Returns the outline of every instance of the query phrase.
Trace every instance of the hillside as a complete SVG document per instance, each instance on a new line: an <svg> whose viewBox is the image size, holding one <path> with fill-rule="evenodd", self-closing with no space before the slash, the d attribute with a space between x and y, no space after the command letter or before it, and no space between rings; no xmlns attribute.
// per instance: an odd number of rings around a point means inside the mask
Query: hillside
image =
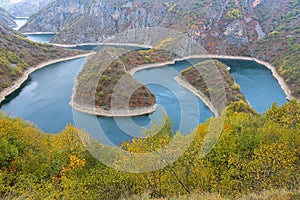
<svg viewBox="0 0 300 200"><path fill-rule="evenodd" d="M17 17L29 17L35 14L40 10L45 7L51 2L55 0L33 0L35 1L27 0L20 0L16 1L4 0L4 1L0 3L0 7L2 7L8 11L13 15Z"/></svg>
<svg viewBox="0 0 300 200"><path fill-rule="evenodd" d="M148 27L162 27L185 32L200 43L211 54L250 56L269 62L275 66L292 89L292 93L296 96L300 96L300 82L298 74L300 68L299 63L299 16L300 2L296 0L281 0L277 1L269 0L246 0L240 1L206 0L201 2L194 0L189 1L183 0L181 1L175 0L164 2L158 0L152 1L146 1L142 0L138 1L106 1L78 0L74 1L66 0L57 0L50 6L44 9L35 16L30 19L28 24L21 29L25 32L60 32L57 36L53 38L52 42L57 43L73 43L100 42L109 36L122 32L128 29Z"/></svg>
<svg viewBox="0 0 300 200"><path fill-rule="evenodd" d="M23 36L9 28L4 26L0 25L0 36L1 34L0 43L0 90L1 92L6 88L10 86L18 79L22 76L24 72L30 68L34 67L40 63L56 59L68 57L77 55L87 53L83 51L73 50L55 47L50 45L32 42L27 39Z"/></svg>
<svg viewBox="0 0 300 200"><path fill-rule="evenodd" d="M49 135L20 119L13 119L0 113L0 199L7 199L198 199L230 199L251 200L256 199L267 200L271 199L286 200L297 200L300 196L299 186L300 176L299 172L300 168L300 120L299 116L300 106L295 100L282 107L274 106L264 114L256 116L238 111L234 104L227 112L223 131L216 145L208 155L204 157L199 156L201 145L210 127L209 121L198 126L194 133L195 138L187 150L175 162L164 168L156 171L141 173L126 173L106 166L91 156L82 138L85 134L71 126L67 126L60 134ZM153 136L134 140L130 143L124 143L121 148L127 152L136 153L144 153L158 150L169 143L172 138L172 125L168 119L162 128L156 125L145 134ZM122 163L130 163L128 166L132 167L130 160L123 157L114 157L106 151L107 158L113 160L115 165ZM184 142L189 136L177 133L178 141ZM145 160L138 163L140 167L146 166L150 163ZM167 159L156 160L158 165Z"/></svg>
<svg viewBox="0 0 300 200"><path fill-rule="evenodd" d="M226 98L226 105L229 105L233 103L239 102L243 102L247 105L244 95L241 93L239 85L235 83L234 79L230 74L228 70L228 66L221 62L216 60L210 60L201 62L182 71L180 76L194 87L213 103L216 107L218 102L213 102L212 95L218 96L216 95L223 93L216 90L217 86L213 86L213 84L218 84L218 78L213 75L215 74L208 73L214 69L211 68L216 67L221 75L222 82L221 83L224 87ZM243 112L255 113L256 112L252 109L248 107ZM221 90L223 88L218 88Z"/></svg>
<svg viewBox="0 0 300 200"><path fill-rule="evenodd" d="M17 26L17 25L14 20L12 16L5 10L1 8L0 9L0 25L12 27Z"/></svg>
<svg viewBox="0 0 300 200"><path fill-rule="evenodd" d="M273 27L268 35L258 42L254 44L249 47L249 53L254 56L263 60L268 61L277 67L279 74L284 77L285 80L290 87L294 95L298 97L300 96L300 0L296 1L290 1L286 6L286 10L283 15L274 17L275 21Z"/></svg>
<svg viewBox="0 0 300 200"><path fill-rule="evenodd" d="M76 80L77 83L71 104L83 112L89 112L94 106L96 109L94 113L100 115L109 116L113 115L124 116L128 110L135 111L129 116L146 114L155 111L156 100L154 94L144 85L131 76L130 71L143 64L160 63L173 60L175 56L165 51L156 49L132 51L127 51L121 48L105 47L103 49L89 59L78 76Z"/></svg>
<svg viewBox="0 0 300 200"><path fill-rule="evenodd" d="M188 1L184 0L172 0L167 2L163 2L158 0L150 1L120 1L116 0L112 1L100 0L102 1L82 0L71 1L69 0L57 0L50 6L42 10L38 15L34 16L22 30L28 32L62 32L52 41L63 43L77 43L101 41L105 37L133 28L154 27L158 26L161 27L190 32L191 36L198 39L206 46L210 52L220 53L230 51L231 47L226 47L224 51L225 44L220 48L219 44L221 39L226 41L226 44L243 45L255 42L261 39L273 30L277 26L279 18L294 8L287 7L289 0L280 0L276 2L269 0L259 1L255 0L233 1L214 0L216 1L207 0L199 2L195 0ZM210 38L216 40L216 45L209 40L209 46L205 40ZM253 2L259 2L257 5Z"/></svg>
<svg viewBox="0 0 300 200"><path fill-rule="evenodd" d="M89 58L83 69L79 74L76 80L77 84L74 92L72 106L77 105L75 108L81 107L81 111L86 112L95 107L96 109L95 113L98 115L109 116L125 116L128 110L135 111L136 114L131 114L129 116L147 114L156 110L150 109L150 112L142 113L136 111L139 109L144 109L151 108L157 103L154 95L148 88L128 74L128 64L122 61L122 57L125 57L126 53L125 49L118 49L110 47L105 47L95 55Z"/></svg>

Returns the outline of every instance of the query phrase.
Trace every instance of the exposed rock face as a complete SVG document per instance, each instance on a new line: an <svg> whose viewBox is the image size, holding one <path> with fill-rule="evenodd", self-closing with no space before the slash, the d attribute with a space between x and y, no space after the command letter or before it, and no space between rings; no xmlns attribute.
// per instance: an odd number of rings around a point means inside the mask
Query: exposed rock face
<svg viewBox="0 0 300 200"><path fill-rule="evenodd" d="M52 42L57 43L87 43L100 42L110 36L129 29L149 27L163 27L183 31L189 31L194 38L199 40L211 53L221 53L233 50L228 44L237 45L243 45L253 41L264 38L264 32L268 33L271 29L272 24L271 20L264 20L258 25L257 19L261 12L269 12L271 8L276 14L282 12L282 6L289 0L281 0L275 3L271 0L258 1L252 0L246 0L242 1L238 4L228 0L206 1L199 2L195 0L185 1L187 0L180 1L172 0L165 3L158 0L150 1L140 0L136 1L129 0L121 1L115 0L111 1L101 0L96 1L90 0L56 0L52 5L45 8L35 16L29 20L28 24L23 27L21 31L28 32L59 32L58 36L53 38ZM240 15L246 17L233 16L229 16L231 10L237 10Z"/></svg>
<svg viewBox="0 0 300 200"><path fill-rule="evenodd" d="M211 54L218 54L248 56L252 56L266 61L271 63L277 67L281 67L281 75L286 77L286 81L291 83L292 88L300 88L300 79L295 79L293 73L300 74L299 64L294 65L300 61L293 58L299 58L299 48L294 44L299 44L300 2L295 0L241 0L237 1L225 0L205 0L201 1L195 0L171 0L167 1L155 0L151 1L143 0L114 0L110 1L106 0L56 0L52 5L45 8L29 20L28 24L23 27L21 31L28 32L60 32L57 36L52 39L52 43L92 43L105 41L109 36L113 36L129 29L133 29L147 27L156 27L167 28L182 32L187 33L200 44ZM300 95L300 89L294 93ZM299 83L294 84L295 80ZM293 70L290 69L293 64Z"/></svg>
<svg viewBox="0 0 300 200"><path fill-rule="evenodd" d="M12 16L6 11L4 9L0 8L0 24L5 26L9 26L12 27L17 26L17 25L14 20Z"/></svg>
<svg viewBox="0 0 300 200"><path fill-rule="evenodd" d="M55 1L53 6L45 9L38 15L30 20L28 24L21 31L52 32L61 32L59 36L53 40L53 42L68 43L97 42L106 37L131 28L153 27L158 25L163 22L163 19L167 12L168 6L162 3L152 3L142 4L137 2L133 3L129 1L115 2L107 1L97 1L87 0L81 1L65 0Z"/></svg>
<svg viewBox="0 0 300 200"><path fill-rule="evenodd" d="M22 1L15 3L9 3L6 7L7 10L15 16L18 17L29 17L35 14L40 10L48 5L49 3L55 1L53 0L33 0L35 1L29 0L22 0Z"/></svg>
<svg viewBox="0 0 300 200"><path fill-rule="evenodd" d="M246 30L245 25L242 21L237 20L233 22L226 27L226 31L223 34L228 37L228 42L233 43L231 44L242 43L247 43L249 39L248 38L245 31Z"/></svg>

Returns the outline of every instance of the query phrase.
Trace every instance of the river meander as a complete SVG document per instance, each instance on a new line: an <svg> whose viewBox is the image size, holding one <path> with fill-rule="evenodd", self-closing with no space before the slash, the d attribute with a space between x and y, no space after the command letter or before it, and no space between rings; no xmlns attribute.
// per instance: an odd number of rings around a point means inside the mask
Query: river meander
<svg viewBox="0 0 300 200"><path fill-rule="evenodd" d="M198 124L213 116L210 110L192 93L180 86L174 79L182 70L190 66L190 63L186 61L177 62L173 65L168 65L164 67L141 70L135 73L134 77L147 85L157 98L158 110L150 115L128 118L117 118L97 117L75 111L72 108L69 104L74 84L74 79L81 69L86 58L77 59L53 64L36 71L31 74L29 80L24 83L22 87L13 93L2 103L1 108L5 113L9 113L13 117L21 117L26 120L34 123L45 132L50 133L56 133L60 131L68 124L74 124L74 115L76 118L76 125L88 131L96 131L91 128L94 118L105 133L107 138L115 144L120 144L123 140L128 140L134 136L138 136L142 128L151 126L151 121L161 121L164 112L171 118L174 123L174 131L178 130L183 133L190 133ZM237 83L241 86L241 90L245 96L247 100L258 112L263 113L275 102L281 106L286 102L284 93L277 81L272 75L269 69L253 61L235 60L230 60L222 59L221 61L225 63L231 67L231 73ZM40 40L41 35L33 35L30 37L39 37L31 40ZM44 41L49 40L49 35L45 35Z"/></svg>

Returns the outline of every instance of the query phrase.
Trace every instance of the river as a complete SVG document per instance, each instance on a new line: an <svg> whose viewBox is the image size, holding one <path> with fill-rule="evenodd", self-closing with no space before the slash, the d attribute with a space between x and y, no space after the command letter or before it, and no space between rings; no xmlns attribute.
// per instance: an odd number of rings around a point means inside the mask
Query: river
<svg viewBox="0 0 300 200"><path fill-rule="evenodd" d="M174 131L178 130L183 133L190 133L196 125L203 122L212 116L210 110L195 96L190 92L179 85L173 78L178 75L180 71L191 65L186 61L181 61L174 64L159 68L155 68L138 71L134 77L147 85L150 90L154 93L157 99L158 109L154 114L130 118L114 118L98 117L74 111L69 104L70 99L74 85L74 79L81 69L86 58L81 58L74 60L53 64L32 73L29 80L18 90L8 97L0 107L5 113L9 113L13 117L21 117L26 120L34 123L45 132L50 133L56 133L60 131L68 124L74 124L74 118L76 122L75 125L92 132L96 130L90 130L97 124L96 129L102 128L105 133L104 141L108 139L113 143L118 144L135 136L139 136L139 133L143 127L149 128L151 125L151 121L158 122L163 118L163 112L167 114L171 118L174 123ZM234 60L227 60L223 59L222 61L231 67L231 72L235 80L241 87L243 93L248 101L258 112L263 113L275 102L282 106L285 102L285 95L280 86L269 70L263 66L252 61ZM39 35L33 35L32 37L42 37ZM48 36L41 40L47 40Z"/></svg>
<svg viewBox="0 0 300 200"><path fill-rule="evenodd" d="M54 34L26 34L27 38L33 41L38 42L45 43L49 43L49 41L56 35ZM18 30L24 25L25 25L28 20L28 18L16 18L15 21L17 25L17 27L14 27L14 30Z"/></svg>
<svg viewBox="0 0 300 200"><path fill-rule="evenodd" d="M17 30L18 30L24 25L25 25L28 20L28 18L16 18L15 21L17 25L17 26L12 29Z"/></svg>

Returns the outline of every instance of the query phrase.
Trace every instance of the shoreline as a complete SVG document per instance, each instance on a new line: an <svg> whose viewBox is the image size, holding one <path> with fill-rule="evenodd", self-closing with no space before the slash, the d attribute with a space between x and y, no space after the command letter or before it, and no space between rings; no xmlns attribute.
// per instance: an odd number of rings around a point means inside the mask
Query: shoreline
<svg viewBox="0 0 300 200"><path fill-rule="evenodd" d="M214 117L219 117L220 115L220 114L208 98L199 90L198 90L188 82L187 81L183 79L181 75L179 75L175 77L174 80L176 80L179 85L191 92L196 96L200 98L203 103L207 106L214 115Z"/></svg>
<svg viewBox="0 0 300 200"><path fill-rule="evenodd" d="M152 46L146 45L137 44L133 43L107 43L103 42L105 43L88 43L72 44L66 44L52 43L48 43L54 46L63 47L79 47L91 45L103 45L120 46L136 47L147 48L152 48Z"/></svg>
<svg viewBox="0 0 300 200"><path fill-rule="evenodd" d="M41 63L33 67L28 68L26 71L24 71L23 75L20 77L15 81L14 81L12 85L4 89L0 93L0 103L2 103L8 95L9 95L21 87L21 86L28 78L31 73L37 70L47 66L53 64L61 62L75 59L89 56L95 54L93 53L89 53L85 54L80 54L80 55L63 58L57 59L52 60Z"/></svg>
<svg viewBox="0 0 300 200"><path fill-rule="evenodd" d="M159 63L155 63L140 65L128 71L128 73L132 76L138 71L152 68L163 67L167 65L175 64L175 62L189 59L198 58L223 59L235 59L253 61L258 63L262 65L271 70L273 76L278 82L285 94L289 99L294 99L289 88L282 77L278 73L275 67L268 63L252 57L237 56L215 55L209 54L207 55L195 55L181 58L177 58L172 61L170 61ZM156 110L156 106L148 108L143 108L143 110L136 110L136 112L133 110L122 110L119 114L115 115L115 113L108 112L102 109L98 109L87 106L83 106L78 104L73 101L74 91L71 99L70 104L74 109L85 113L92 114L100 116L113 117L126 117L142 115L152 113ZM199 91L178 75L174 78L177 82L180 85L191 92L195 95L200 98L203 103L208 107L215 117L218 117L220 114L214 106L204 94L200 91ZM128 114L132 111L132 115Z"/></svg>
<svg viewBox="0 0 300 200"><path fill-rule="evenodd" d="M86 105L87 106L76 104L73 100L73 94L71 100L69 103L73 109L74 109L83 113L92 114L90 115L95 115L103 117L130 117L139 116L143 115L150 114L156 111L157 107L157 104L155 104L149 107L146 107L134 109L126 109L108 110L108 111L101 108L98 108Z"/></svg>
<svg viewBox="0 0 300 200"><path fill-rule="evenodd" d="M108 111L101 108L96 108L95 106L85 105L81 105L75 102L74 98L76 94L76 87L78 83L77 76L74 81L74 85L72 95L69 104L72 108L80 112L98 116L107 117L131 117L145 115L150 114L156 111L157 107L157 106L156 102L155 104L151 106L134 109L124 109L112 110L108 110Z"/></svg>
<svg viewBox="0 0 300 200"><path fill-rule="evenodd" d="M204 58L217 59L230 59L237 60L235 59L242 60L253 61L264 66L271 71L273 77L275 78L288 99L295 99L295 98L291 93L291 91L286 83L283 78L279 74L274 66L273 67L270 63L257 59L257 58L241 56L234 56L220 55L209 54L205 55L197 55L189 56L181 58L177 58L172 61L169 61L161 63L156 63L141 65L137 67L130 70L129 69L129 73L132 75L138 71L151 68L162 67L168 65L175 64L175 62L190 59Z"/></svg>
<svg viewBox="0 0 300 200"><path fill-rule="evenodd" d="M295 99L289 87L286 83L282 76L280 75L274 66L269 63L265 61L263 61L253 57L239 56L220 55L212 54L207 54L203 55L197 55L189 56L181 58L174 59L173 61L162 63L157 63L158 67L165 65L172 64L173 64L177 61L180 61L185 60L191 58L201 58L222 59L237 59L244 60L253 61L264 66L270 70L272 74L272 75L277 81L284 92L286 96L289 100ZM88 43L72 44L68 44L48 43L51 45L61 47L77 47L89 45L106 45L125 46L134 46L144 48L153 48L153 46L149 45L145 45L133 43L116 43L102 42L100 43ZM152 66L141 66L143 67L138 66L136 70L132 69L133 70L128 73L133 73L130 75L132 75L137 71L144 69L150 68L154 68L156 66L150 67ZM58 34L54 32L26 32L28 33L23 33L24 35L37 34Z"/></svg>
<svg viewBox="0 0 300 200"><path fill-rule="evenodd" d="M25 32L21 34L26 35L41 35L54 34L54 35L58 33L55 32Z"/></svg>
<svg viewBox="0 0 300 200"><path fill-rule="evenodd" d="M185 60L191 58L202 58L221 59L237 59L244 60L253 61L264 66L270 70L272 74L272 75L277 81L281 88L284 92L286 96L289 100L295 99L295 98L292 94L290 89L283 78L278 72L274 66L269 63L265 61L263 61L253 57L239 56L218 55L214 54L208 54L204 55L196 55L180 58L175 59L172 61L170 61L162 63L156 63L156 67L155 64L150 64L142 65L130 70L129 73L132 75L136 72L143 69L153 68L171 64L175 64L176 61L180 61ZM89 45L106 45L127 46L136 46L146 48L152 48L152 46L148 45L143 45L132 43L93 43L71 44L61 44L49 43L55 46L68 47L75 47Z"/></svg>
<svg viewBox="0 0 300 200"><path fill-rule="evenodd" d="M167 65L171 65L178 61L181 61L189 59L197 58L210 59L235 59L253 61L264 66L270 70L273 76L277 81L280 86L288 99L292 99L296 98L291 94L291 91L288 86L285 82L283 78L279 74L274 66L267 62L252 57L240 56L214 55L216 54L207 54L203 55L194 55L181 58L176 58L171 61L164 62L160 63L155 63L140 65L128 71L131 76L138 71L152 68L163 67ZM97 110L96 108L92 108L88 106L83 106L76 104L73 100L73 94L70 103L70 105L75 109L81 112L97 115L111 117L115 116L118 117L135 116L147 114L152 113L156 110L157 106L156 104L150 107L132 110L112 111L106 111L102 109ZM60 62L89 56L95 54L95 52L90 52L90 53L64 58L44 62L28 69L24 73L18 80L14 81L13 85L9 87L4 89L0 94L0 103L9 95L20 87L28 78L31 73L48 65ZM180 85L191 92L195 95L199 97L208 108L213 112L215 116L219 115L218 111L214 107L208 99L195 88L188 83L179 76L174 78ZM51 45L63 47L73 47L89 45L104 45L127 46L135 46L145 48L151 48L151 46L131 43L93 43L71 44L58 44L50 43ZM40 32L33 33L27 33L30 34L52 34L54 33Z"/></svg>

